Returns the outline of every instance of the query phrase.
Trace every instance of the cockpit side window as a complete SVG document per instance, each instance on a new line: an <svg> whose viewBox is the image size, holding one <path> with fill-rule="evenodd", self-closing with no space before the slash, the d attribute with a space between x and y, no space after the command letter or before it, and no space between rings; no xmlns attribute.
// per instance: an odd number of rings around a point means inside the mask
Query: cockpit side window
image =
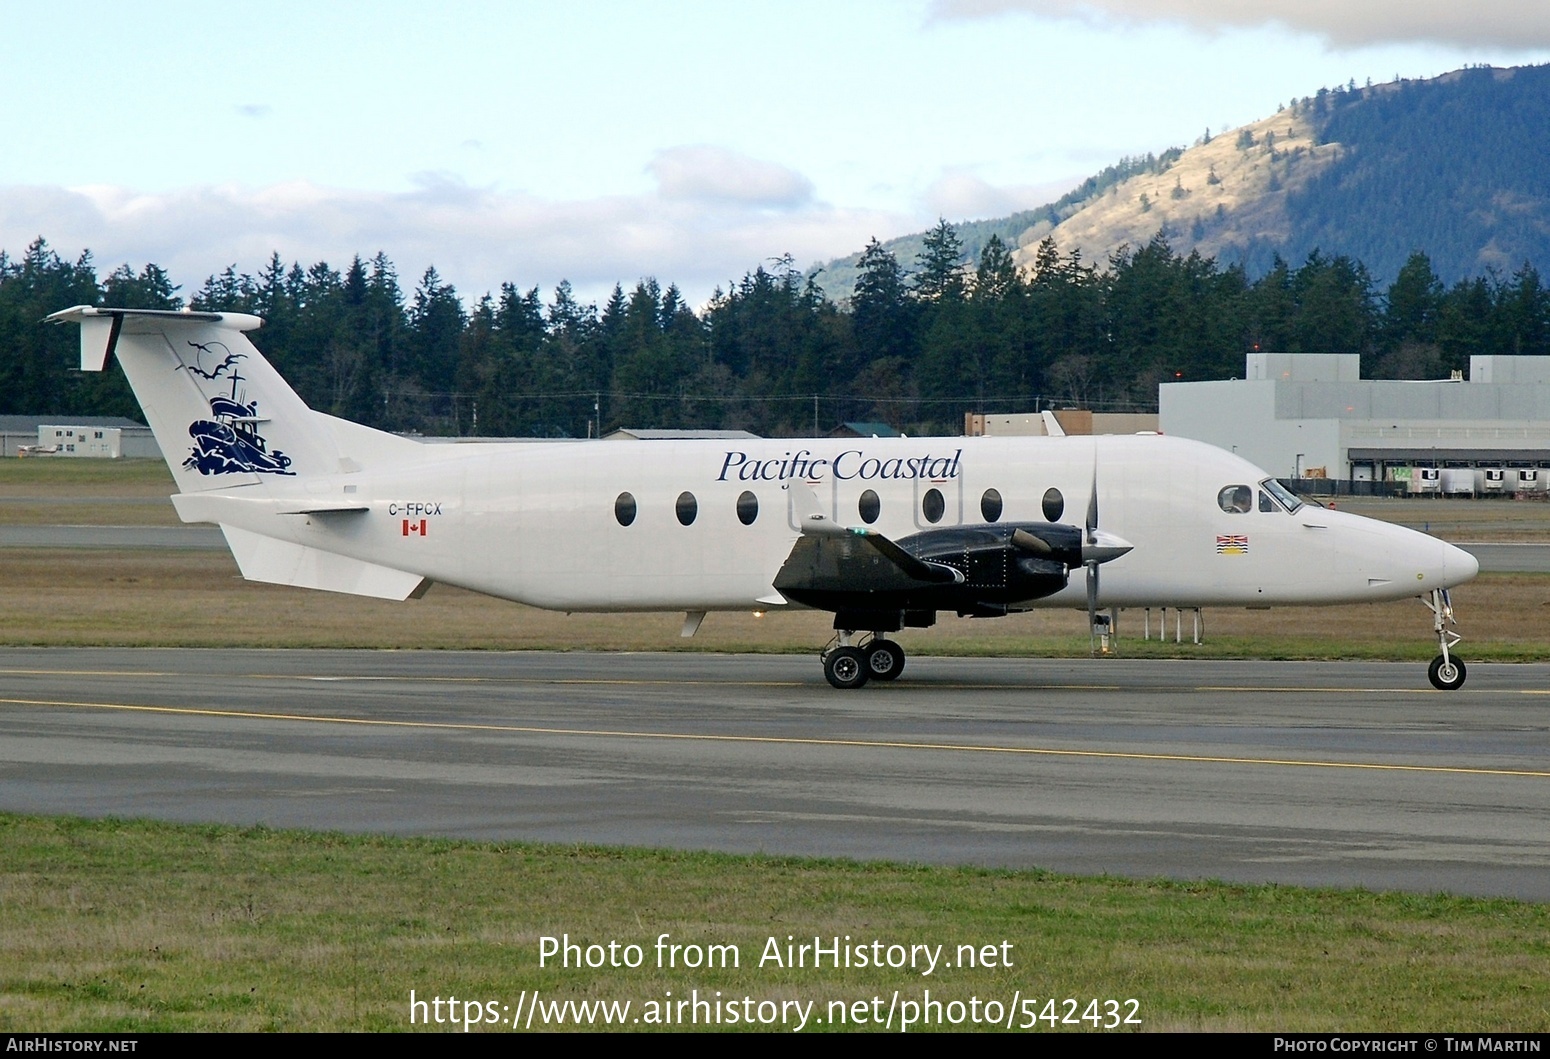
<svg viewBox="0 0 1550 1059"><path fill-rule="evenodd" d="M1269 492L1281 506L1289 513L1295 513L1304 503L1292 493L1286 489L1274 478L1269 478L1260 483L1263 490ZM1263 506L1264 502L1262 492L1262 510L1270 510Z"/></svg>
<svg viewBox="0 0 1550 1059"><path fill-rule="evenodd" d="M1222 489L1218 495L1218 504L1223 511L1229 513L1246 513L1252 510L1254 493L1251 487L1247 485L1231 485Z"/></svg>

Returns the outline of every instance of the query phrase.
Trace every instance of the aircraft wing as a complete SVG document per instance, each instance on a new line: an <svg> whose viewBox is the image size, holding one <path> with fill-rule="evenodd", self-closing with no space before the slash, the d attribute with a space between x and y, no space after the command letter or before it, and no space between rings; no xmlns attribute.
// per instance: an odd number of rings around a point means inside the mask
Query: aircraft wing
<svg viewBox="0 0 1550 1059"><path fill-rule="evenodd" d="M775 579L774 587L792 599L816 593L896 593L964 582L963 574L949 565L919 559L883 535L864 529L843 529L804 518L803 531Z"/></svg>

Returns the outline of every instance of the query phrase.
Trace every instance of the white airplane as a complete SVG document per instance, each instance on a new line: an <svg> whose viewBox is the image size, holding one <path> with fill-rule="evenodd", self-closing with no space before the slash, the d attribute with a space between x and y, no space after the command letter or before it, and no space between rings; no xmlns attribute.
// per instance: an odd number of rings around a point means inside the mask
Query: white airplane
<svg viewBox="0 0 1550 1059"><path fill-rule="evenodd" d="M181 490L172 499L183 521L219 524L245 579L398 600L418 597L435 581L547 609L571 612L684 611L687 637L708 612L807 607L833 611L836 634L822 655L826 677L838 689L899 677L906 657L891 632L932 625L940 610L984 618L1047 606L1085 607L1096 635L1120 607L1281 606L1384 601L1419 596L1431 610L1440 651L1428 674L1435 687L1454 690L1466 680L1448 590L1476 576L1476 558L1429 535L1301 502L1261 469L1204 443L1157 435L427 445L310 410L244 335L263 322L246 314L111 309L76 306L48 318L81 327L81 368L99 372L116 353Z"/></svg>

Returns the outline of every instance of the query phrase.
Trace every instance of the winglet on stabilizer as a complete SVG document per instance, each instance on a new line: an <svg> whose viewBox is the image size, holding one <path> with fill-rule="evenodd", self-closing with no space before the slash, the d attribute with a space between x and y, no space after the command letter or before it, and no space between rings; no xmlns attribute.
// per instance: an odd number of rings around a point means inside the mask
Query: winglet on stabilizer
<svg viewBox="0 0 1550 1059"><path fill-rule="evenodd" d="M262 327L263 319L249 314L106 308L78 305L46 316L46 322L58 324L77 323L81 329L80 366L82 371L100 372L104 370L108 359L114 352L127 320L155 320L159 318L170 318L176 321L212 324L246 332ZM137 333L142 328L131 327L131 333Z"/></svg>

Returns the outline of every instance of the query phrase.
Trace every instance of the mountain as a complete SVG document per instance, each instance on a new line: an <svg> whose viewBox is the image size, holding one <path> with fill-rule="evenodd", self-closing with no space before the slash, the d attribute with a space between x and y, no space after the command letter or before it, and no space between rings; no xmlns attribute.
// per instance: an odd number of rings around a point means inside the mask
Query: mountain
<svg viewBox="0 0 1550 1059"><path fill-rule="evenodd" d="M1414 250L1427 253L1439 278L1448 283L1494 270L1507 275L1526 262L1550 268L1550 66L1507 68L1472 67L1431 79L1323 89L1266 118L1193 145L1111 165L1053 204L997 220L974 221L959 227L971 265L992 232L1017 249L1016 260L1026 267L1040 241L1050 237L1063 255L1078 250L1086 262L1103 262L1126 246L1138 249L1161 232L1178 253L1194 249L1224 265L1242 265L1251 276L1262 275L1278 256L1296 266L1315 250L1360 261L1379 284L1391 282ZM854 283L854 257L831 262L819 280L832 297L845 297ZM923 233L885 243L906 268L913 264Z"/></svg>

